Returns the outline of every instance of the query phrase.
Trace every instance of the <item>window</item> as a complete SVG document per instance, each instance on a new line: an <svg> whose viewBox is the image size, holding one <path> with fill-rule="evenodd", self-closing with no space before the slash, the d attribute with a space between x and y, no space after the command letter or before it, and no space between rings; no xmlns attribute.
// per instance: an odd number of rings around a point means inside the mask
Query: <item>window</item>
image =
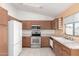
<svg viewBox="0 0 79 59"><path fill-rule="evenodd" d="M71 24L66 24L65 27L65 33L69 35L73 35L73 23L69 23Z"/></svg>
<svg viewBox="0 0 79 59"><path fill-rule="evenodd" d="M69 35L79 36L79 22L74 22L66 24L65 25L65 33Z"/></svg>
<svg viewBox="0 0 79 59"><path fill-rule="evenodd" d="M79 36L79 22L75 22L74 25L74 34L75 36Z"/></svg>

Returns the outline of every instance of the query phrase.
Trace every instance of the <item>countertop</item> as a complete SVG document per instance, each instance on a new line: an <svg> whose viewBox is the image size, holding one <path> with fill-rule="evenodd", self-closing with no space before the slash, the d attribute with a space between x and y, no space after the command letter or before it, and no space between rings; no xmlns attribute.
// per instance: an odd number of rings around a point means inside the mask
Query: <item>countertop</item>
<svg viewBox="0 0 79 59"><path fill-rule="evenodd" d="M52 38L65 46L71 49L79 49L79 42L77 42L70 40L66 39L63 37L59 37L51 36L51 38Z"/></svg>

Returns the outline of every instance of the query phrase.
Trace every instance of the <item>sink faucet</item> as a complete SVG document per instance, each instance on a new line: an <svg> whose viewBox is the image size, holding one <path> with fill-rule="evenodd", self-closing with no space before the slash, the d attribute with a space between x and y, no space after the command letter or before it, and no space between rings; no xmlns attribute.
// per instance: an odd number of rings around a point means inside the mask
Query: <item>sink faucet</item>
<svg viewBox="0 0 79 59"><path fill-rule="evenodd" d="M71 41L75 40L70 36L64 36L64 38L68 40L73 40Z"/></svg>
<svg viewBox="0 0 79 59"><path fill-rule="evenodd" d="M72 37L68 37L70 38L68 39L73 41L73 38Z"/></svg>

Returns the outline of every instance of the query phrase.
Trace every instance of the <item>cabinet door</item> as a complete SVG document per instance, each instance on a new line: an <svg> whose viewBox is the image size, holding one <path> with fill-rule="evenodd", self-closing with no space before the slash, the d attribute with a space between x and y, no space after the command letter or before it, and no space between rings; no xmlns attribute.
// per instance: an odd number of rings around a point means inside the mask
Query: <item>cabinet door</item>
<svg viewBox="0 0 79 59"><path fill-rule="evenodd" d="M22 29L28 29L26 28L27 26L25 22L24 22L22 22Z"/></svg>
<svg viewBox="0 0 79 59"><path fill-rule="evenodd" d="M8 55L8 43L7 43L8 41L7 38L8 40L7 35L8 35L7 31L7 27L5 26L0 25L0 55Z"/></svg>
<svg viewBox="0 0 79 59"><path fill-rule="evenodd" d="M58 29L58 19L56 19L52 21L52 29Z"/></svg>
<svg viewBox="0 0 79 59"><path fill-rule="evenodd" d="M60 47L59 47L57 42L54 40L53 43L54 41L53 50L56 56L57 55L58 57L59 53L59 48L62 48Z"/></svg>
<svg viewBox="0 0 79 59"><path fill-rule="evenodd" d="M55 21L55 29L59 29L59 23L57 18Z"/></svg>
<svg viewBox="0 0 79 59"><path fill-rule="evenodd" d="M26 21L24 22L23 23L23 29L31 29L32 25L40 25L41 29L51 29L51 21Z"/></svg>
<svg viewBox="0 0 79 59"><path fill-rule="evenodd" d="M63 25L63 18L61 17L62 18L57 18L52 21L52 29L62 29Z"/></svg>
<svg viewBox="0 0 79 59"><path fill-rule="evenodd" d="M63 54L62 48L62 44L61 44L58 42L56 42L57 46L56 50L57 48L57 54L58 56L62 56Z"/></svg>
<svg viewBox="0 0 79 59"><path fill-rule="evenodd" d="M49 47L49 41L48 37L42 37L41 42L41 47Z"/></svg>
<svg viewBox="0 0 79 59"><path fill-rule="evenodd" d="M63 29L63 19L65 18L62 17L58 19L58 29Z"/></svg>
<svg viewBox="0 0 79 59"><path fill-rule="evenodd" d="M51 24L52 22L52 26L51 26L53 30L54 28L54 22L52 20Z"/></svg>
<svg viewBox="0 0 79 59"><path fill-rule="evenodd" d="M63 55L62 46L60 43L54 40L53 41L53 50L55 54L55 55L60 56L62 56Z"/></svg>
<svg viewBox="0 0 79 59"><path fill-rule="evenodd" d="M29 37L23 37L22 42L22 47L30 47L31 45L31 38Z"/></svg>
<svg viewBox="0 0 79 59"><path fill-rule="evenodd" d="M63 47L63 51L62 49L63 53L63 56L69 56L71 53L70 49L64 46Z"/></svg>
<svg viewBox="0 0 79 59"><path fill-rule="evenodd" d="M32 25L33 22L29 21L23 21L25 22L21 22L23 23L22 27L24 28L22 29L31 29Z"/></svg>
<svg viewBox="0 0 79 59"><path fill-rule="evenodd" d="M1 8L0 9L0 24L7 25L8 23L8 15L7 11Z"/></svg>
<svg viewBox="0 0 79 59"><path fill-rule="evenodd" d="M51 21L41 21L41 23L40 24L42 29L51 29Z"/></svg>

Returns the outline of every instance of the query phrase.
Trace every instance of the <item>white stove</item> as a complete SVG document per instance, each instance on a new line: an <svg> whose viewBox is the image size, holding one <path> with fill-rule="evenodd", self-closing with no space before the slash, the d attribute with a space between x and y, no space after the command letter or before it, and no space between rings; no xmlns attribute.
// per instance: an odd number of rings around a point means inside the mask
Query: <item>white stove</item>
<svg viewBox="0 0 79 59"><path fill-rule="evenodd" d="M32 36L31 39L31 47L33 48L34 47L39 48L37 47L41 47L41 37L39 36Z"/></svg>
<svg viewBox="0 0 79 59"><path fill-rule="evenodd" d="M36 48L41 47L41 36L40 25L32 25L32 33L31 42L31 46L32 48Z"/></svg>

